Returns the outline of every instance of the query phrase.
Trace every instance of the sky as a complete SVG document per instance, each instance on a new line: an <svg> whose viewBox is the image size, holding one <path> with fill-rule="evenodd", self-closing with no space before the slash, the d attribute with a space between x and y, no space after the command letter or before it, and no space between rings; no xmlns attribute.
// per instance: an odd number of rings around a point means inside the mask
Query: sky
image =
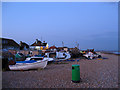
<svg viewBox="0 0 120 90"><path fill-rule="evenodd" d="M76 44L79 43L79 48L81 49L94 48L97 50L117 50L118 48L118 2L3 2L2 5L2 37L7 38L14 39L18 44L21 41L25 42L30 45L35 42L36 39L42 40L47 42L49 46L55 45L58 46L62 46L62 42L64 42L64 46L70 47L74 47L78 45Z"/></svg>

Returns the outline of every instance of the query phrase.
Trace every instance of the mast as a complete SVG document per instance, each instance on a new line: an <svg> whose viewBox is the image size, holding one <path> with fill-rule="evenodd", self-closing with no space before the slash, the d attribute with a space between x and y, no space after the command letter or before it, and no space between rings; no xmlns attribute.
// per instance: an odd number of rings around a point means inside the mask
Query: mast
<svg viewBox="0 0 120 90"><path fill-rule="evenodd" d="M41 37L41 43L42 41L42 35Z"/></svg>
<svg viewBox="0 0 120 90"><path fill-rule="evenodd" d="M76 45L79 50L79 44L76 40Z"/></svg>
<svg viewBox="0 0 120 90"><path fill-rule="evenodd" d="M62 40L62 45L64 48L64 42Z"/></svg>

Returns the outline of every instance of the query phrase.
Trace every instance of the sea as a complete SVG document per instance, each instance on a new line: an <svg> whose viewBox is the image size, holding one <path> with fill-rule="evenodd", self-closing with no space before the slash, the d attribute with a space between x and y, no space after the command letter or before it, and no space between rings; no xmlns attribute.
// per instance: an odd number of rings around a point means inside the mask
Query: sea
<svg viewBox="0 0 120 90"><path fill-rule="evenodd" d="M120 52L111 52L114 54L120 55Z"/></svg>
<svg viewBox="0 0 120 90"><path fill-rule="evenodd" d="M101 52L105 52L113 54L120 55L120 51L109 51L101 50ZM100 51L100 50L99 49L99 51Z"/></svg>

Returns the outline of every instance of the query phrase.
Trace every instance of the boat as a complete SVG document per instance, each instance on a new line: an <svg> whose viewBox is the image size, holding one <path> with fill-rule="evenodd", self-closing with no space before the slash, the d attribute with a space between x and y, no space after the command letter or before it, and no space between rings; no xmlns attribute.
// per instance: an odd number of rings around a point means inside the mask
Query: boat
<svg viewBox="0 0 120 90"><path fill-rule="evenodd" d="M91 52L89 52L83 55L83 56L87 58L88 59L93 59L94 57L93 53Z"/></svg>
<svg viewBox="0 0 120 90"><path fill-rule="evenodd" d="M44 60L48 60L49 62L54 60L55 59L45 56L47 55L42 56L38 55L35 55L34 58L40 58ZM29 58L28 59L29 61Z"/></svg>
<svg viewBox="0 0 120 90"><path fill-rule="evenodd" d="M43 69L47 66L48 60L46 59L44 59L40 57L30 57L28 58L24 61L16 61L16 64L14 65L9 65L10 70L23 70L36 69L42 68Z"/></svg>
<svg viewBox="0 0 120 90"><path fill-rule="evenodd" d="M45 53L45 54L47 57L49 61L58 60L66 60L72 57L71 56L69 53L65 52L48 52L50 53Z"/></svg>
<svg viewBox="0 0 120 90"><path fill-rule="evenodd" d="M56 56L57 59L62 60L66 60L72 57L71 56L69 53L63 52L56 52L57 55Z"/></svg>
<svg viewBox="0 0 120 90"><path fill-rule="evenodd" d="M99 55L101 54L90 52L87 53L82 56L86 57L86 58L91 60L92 59L97 58L101 58L103 56Z"/></svg>
<svg viewBox="0 0 120 90"><path fill-rule="evenodd" d="M27 59L24 61L36 60L40 60L44 61L45 60L49 60L47 58L34 56L32 57L25 58Z"/></svg>
<svg viewBox="0 0 120 90"><path fill-rule="evenodd" d="M14 55L16 56L14 57L19 58L24 58L25 57L22 53L18 53Z"/></svg>

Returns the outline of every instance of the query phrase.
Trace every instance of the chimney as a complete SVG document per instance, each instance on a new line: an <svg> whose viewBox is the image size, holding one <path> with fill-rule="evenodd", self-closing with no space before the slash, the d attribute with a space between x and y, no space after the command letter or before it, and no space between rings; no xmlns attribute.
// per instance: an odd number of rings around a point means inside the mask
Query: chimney
<svg viewBox="0 0 120 90"><path fill-rule="evenodd" d="M36 43L38 43L38 39L36 39Z"/></svg>
<svg viewBox="0 0 120 90"><path fill-rule="evenodd" d="M20 41L20 47L22 45L22 41Z"/></svg>

